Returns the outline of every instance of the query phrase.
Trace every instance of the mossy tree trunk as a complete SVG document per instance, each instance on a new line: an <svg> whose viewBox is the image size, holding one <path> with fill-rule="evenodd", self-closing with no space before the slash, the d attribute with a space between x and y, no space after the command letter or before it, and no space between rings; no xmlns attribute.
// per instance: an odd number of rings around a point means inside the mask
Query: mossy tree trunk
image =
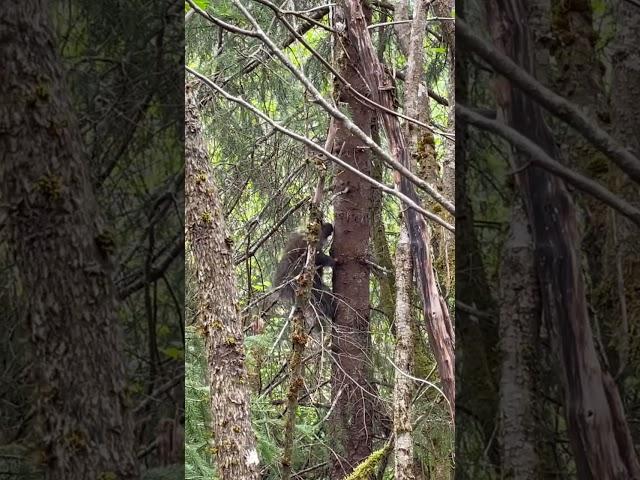
<svg viewBox="0 0 640 480"><path fill-rule="evenodd" d="M523 197L534 242L535 261L541 293L543 312L561 374L569 434L579 477L586 479L615 478L640 478L640 467L624 412L618 389L611 375L601 364L596 349L588 311L580 254L580 238L575 205L563 181L539 168L528 166L524 155L514 155L517 184ZM527 15L527 5L520 0L493 0L490 4L491 32L497 49L511 58L523 68L533 74L535 64ZM501 77L495 83L498 108L498 117L539 145L552 157L557 158L558 154L553 137L545 122L541 107L520 90L513 87L507 78Z"/></svg>
<svg viewBox="0 0 640 480"><path fill-rule="evenodd" d="M197 110L194 87L188 84L186 95L185 139L186 163L185 194L186 208L185 233L190 253L188 266L194 272L197 327L204 337L208 369L216 467L220 480L256 480L260 478L258 466L259 462L255 439L250 420L250 401L244 353L242 321L238 308L232 254L232 243L227 233L220 197L217 192Z"/></svg>
<svg viewBox="0 0 640 480"><path fill-rule="evenodd" d="M104 228L92 184L88 158L83 149L78 124L71 105L52 29L50 2L45 0L4 3L0 13L0 30L4 33L0 48L0 151L0 192L4 230L15 262L17 277L24 292L24 303L33 343L36 433L47 480L79 480L104 478L131 479L138 477L133 434L133 423L127 412L126 375L109 256L114 242Z"/></svg>
<svg viewBox="0 0 640 480"><path fill-rule="evenodd" d="M414 370L414 344L411 311L411 295L413 280L413 268L406 226L402 226L396 252L396 273L397 289L395 323L396 327L395 370L393 405L394 412L393 420L395 439L394 445L395 469L395 480L415 480L413 446L412 410L413 397L415 390L414 380L406 374L412 375Z"/></svg>

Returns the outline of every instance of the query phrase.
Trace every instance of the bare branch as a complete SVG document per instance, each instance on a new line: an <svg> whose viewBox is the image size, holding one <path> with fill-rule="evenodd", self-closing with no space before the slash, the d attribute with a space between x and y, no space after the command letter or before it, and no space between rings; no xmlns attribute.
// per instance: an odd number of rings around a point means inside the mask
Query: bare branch
<svg viewBox="0 0 640 480"><path fill-rule="evenodd" d="M453 140L454 136L433 125L429 125L413 117L409 116L388 108L381 104L372 100L358 91L325 59L312 47L306 41L282 15L283 11L274 4L268 0L253 0L269 7L281 21L285 26L307 50L323 64L343 85L347 89L352 93L361 104L373 107L391 115L396 116L446 138Z"/></svg>
<svg viewBox="0 0 640 480"><path fill-rule="evenodd" d="M241 11L254 27L258 36L305 87L312 95L315 101L332 116L338 120L351 132L359 138L389 165L400 173L411 182L429 194L451 214L455 216L455 209L452 203L447 200L433 187L417 176L408 168L396 160L386 151L378 145L343 113L327 101L303 73L292 64L287 57L264 32L253 16L249 12L239 0L233 0L234 5Z"/></svg>
<svg viewBox="0 0 640 480"><path fill-rule="evenodd" d="M157 266L152 267L147 277L142 271L138 278L127 285L120 288L117 295L119 300L123 300L138 290L142 289L147 283L150 283L162 277L164 273L178 256L184 252L184 235L180 234L176 239L171 249Z"/></svg>
<svg viewBox="0 0 640 480"><path fill-rule="evenodd" d="M231 32L246 36L259 38L258 34L255 32L247 30L241 28L223 21L215 17L201 9L193 0L186 0L193 9L196 12L204 18L218 26L222 28Z"/></svg>
<svg viewBox="0 0 640 480"><path fill-rule="evenodd" d="M580 190L593 196L628 218L640 227L640 211L596 182L583 175L564 166L549 156L542 148L514 129L498 121L487 118L460 104L456 104L455 111L459 119L482 129L490 131L502 137L523 153L527 154L532 163L556 175Z"/></svg>
<svg viewBox="0 0 640 480"><path fill-rule="evenodd" d="M273 120L263 112L241 98L231 95L218 85L203 75L186 66L187 71L221 94L228 100L232 101L241 105L272 125L277 130L292 138L301 142L346 169L351 171L376 187L385 192L395 196L405 203L408 207L413 209L433 221L453 232L456 229L438 216L425 210L405 195L393 188L378 182L350 165L304 136L296 133L283 127Z"/></svg>
<svg viewBox="0 0 640 480"><path fill-rule="evenodd" d="M287 219L291 215L309 200L309 197L306 197L288 209L286 213L274 224L275 225L257 241L243 254L234 260L234 264L238 265L254 255L257 251L278 229Z"/></svg>
<svg viewBox="0 0 640 480"><path fill-rule="evenodd" d="M474 34L469 26L459 18L456 22L456 33L459 39L497 71L518 86L521 90L535 99L545 108L578 131L598 149L610 158L623 171L632 179L640 183L640 160L605 131L597 126L595 122L582 112L579 107L562 97L543 85L508 57L500 53L490 44Z"/></svg>

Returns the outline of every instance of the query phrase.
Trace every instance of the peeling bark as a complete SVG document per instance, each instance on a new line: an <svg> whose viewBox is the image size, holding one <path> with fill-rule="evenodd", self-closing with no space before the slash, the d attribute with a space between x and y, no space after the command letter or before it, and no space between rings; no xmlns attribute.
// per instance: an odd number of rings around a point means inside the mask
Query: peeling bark
<svg viewBox="0 0 640 480"><path fill-rule="evenodd" d="M524 199L534 240L536 265L545 320L548 324L553 348L561 368L567 419L572 447L576 460L579 478L588 479L640 479L640 468L617 387L610 374L601 366L596 350L589 318L579 256L580 242L574 203L563 181L537 167L530 166L522 156L515 156L516 178ZM496 47L529 72L533 72L533 57L525 4L520 0L493 0L490 4L491 31ZM557 157L556 147L552 136L544 121L541 109L531 98L512 86L509 80L502 77L495 82L499 118L538 144L552 157Z"/></svg>
<svg viewBox="0 0 640 480"><path fill-rule="evenodd" d="M423 302L423 309L431 346L437 361L440 376L451 412L454 421L455 389L454 366L454 334L447 307L439 292L433 268L430 246L430 235L424 218L410 208L406 213L405 217L411 241L420 294ZM389 82L376 55L367 26L367 22L360 3L355 0L345 0L345 15L349 36L353 39L354 47L360 56L361 72L366 82L371 99L391 110L394 109L392 93L388 90ZM410 157L403 133L397 116L379 112L381 122L384 126L393 156L405 167L411 168ZM400 191L419 203L418 197L412 184L404 177L397 173L396 182Z"/></svg>

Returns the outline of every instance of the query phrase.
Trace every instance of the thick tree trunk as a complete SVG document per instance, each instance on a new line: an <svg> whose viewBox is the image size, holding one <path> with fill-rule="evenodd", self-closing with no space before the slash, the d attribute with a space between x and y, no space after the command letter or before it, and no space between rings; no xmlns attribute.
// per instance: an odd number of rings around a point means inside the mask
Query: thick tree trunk
<svg viewBox="0 0 640 480"><path fill-rule="evenodd" d="M583 233L582 254L591 287L588 294L598 330L601 352L617 375L624 374L628 363L631 325L638 322L638 308L627 309L628 302L637 302L638 278L640 262L637 252L638 230L600 201L587 195L577 198L587 215ZM574 0L570 2L553 2L552 13L549 25L553 40L549 49L555 60L553 83L556 91L578 106L603 128L610 130L609 116L606 112L611 111L614 121L620 119L620 112L631 109L633 115L627 115L621 125L636 132L639 124L631 124L638 117L632 103L639 92L633 92L633 80L617 78L615 66L611 101L616 107L610 109L605 91L604 74L597 50L598 37L595 29L591 2L587 0ZM638 197L637 187L626 191L620 179L626 178L609 159L581 135L566 125L554 125L555 138L559 139L561 157L569 165L589 174L591 178L607 186L610 190L633 203ZM622 12L619 34L638 11L635 7ZM549 45L547 28L539 28L533 32L538 44ZM637 136L627 137L620 131L616 138L630 147ZM637 47L635 38L622 49L632 52ZM549 9L548 0L537 0L544 8ZM629 274L626 278L622 268L623 260ZM624 385L624 375L617 380L619 385ZM634 233L624 241L625 231ZM530 17L539 16L538 12L531 12ZM622 1L620 8L625 9Z"/></svg>
<svg viewBox="0 0 640 480"><path fill-rule="evenodd" d="M464 307L468 306L482 312L496 312L497 308L485 266L483 253L478 236L482 235L476 221L472 200L478 184L472 177L470 165L482 165L482 157L477 148L471 148L479 139L478 133L468 127L466 123L457 121L456 126L456 178L455 193L456 215L456 316L456 407L458 411L457 423L463 427L456 430L456 456L460 458L476 456L476 444L490 445L486 455L488 464L485 468L490 471L497 471L501 463L499 445L492 440L495 434L495 415L499 408L499 394L498 389L500 360L495 347L498 343L498 315L491 315L480 318ZM472 103L478 85L474 82L475 62L469 50L460 50L456 57L458 77L455 85L457 98L466 104ZM461 480L475 478L474 465L461 462L456 468L456 476ZM462 16L466 13L462 8L467 2L458 2L457 14ZM474 423L477 428L469 428Z"/></svg>
<svg viewBox="0 0 640 480"><path fill-rule="evenodd" d="M411 313L411 295L413 279L412 259L410 255L408 234L404 225L401 229L396 251L396 274L397 290L395 322L396 326L396 337L394 394L393 398L394 412L393 420L395 439L394 445L395 461L395 480L415 480L414 469L412 419L412 405L415 388L414 381L406 375L412 373L414 368L413 345L414 344Z"/></svg>
<svg viewBox="0 0 640 480"><path fill-rule="evenodd" d="M540 463L536 446L535 428L537 419L535 391L535 365L538 360L536 354L537 330L540 320L540 298L533 258L533 243L526 215L518 197L512 208L512 217L510 223L510 233L503 249L500 276L500 330L502 361L500 399L502 479L532 480L540 478Z"/></svg>
<svg viewBox="0 0 640 480"><path fill-rule="evenodd" d="M640 238L637 226L618 214L612 213L609 231L608 247L610 252L607 275L610 284L617 285L614 300L617 307L614 313L618 327L617 336L619 359L617 371L621 376L621 381L636 368L633 364L632 349L638 345L632 339L640 324L640 253L637 248ZM637 5L627 2L621 2L617 4L616 24L617 32L613 45L613 79L611 89L611 119L616 138L637 155L640 151L640 120L638 100L640 96L640 56L638 46L640 31L640 10ZM637 206L640 195L640 185L630 180L628 176L616 169L610 173L611 186L614 191ZM634 425L634 433L638 434L639 427Z"/></svg>
<svg viewBox="0 0 640 480"><path fill-rule="evenodd" d="M370 354L369 318L370 314L370 269L366 262L370 235L370 215L372 196L370 184L349 171L337 169L334 182L334 192L349 190L334 200L335 228L332 254L339 264L333 271L333 292L339 299L337 314L333 324L332 347L334 357L332 376L332 393L336 402L331 418L332 440L336 442L338 451L331 468L331 479L341 479L372 453L373 441L373 401L368 369ZM353 135L343 125L338 125L334 145L334 153L341 153L341 158L367 175L371 174L371 162L368 149L359 138ZM366 87L359 72L363 69L362 60L353 36L340 36L336 46L342 76L359 92L366 93ZM352 121L368 135L371 131L372 111L357 100L349 90L342 89L336 81L336 95L339 101L347 105ZM339 6L335 11L334 24L347 21Z"/></svg>
<svg viewBox="0 0 640 480"><path fill-rule="evenodd" d="M42 0L4 3L0 13L0 30L4 39L0 43L0 149L0 192L5 230L22 287L34 351L35 415L47 480L79 480L100 478L137 479L132 420L127 413L126 377L108 252L113 241L103 229L76 120L72 112L51 28L49 1Z"/></svg>
<svg viewBox="0 0 640 480"><path fill-rule="evenodd" d="M451 411L452 420L454 420L455 390L454 365L454 334L446 305L439 292L433 268L430 246L430 236L425 219L410 208L405 215L412 246L412 250L430 343L437 362L440 376ZM390 110L394 110L392 95L387 87L389 83L385 76L384 71L376 55L367 26L367 21L360 2L356 0L345 0L345 16L348 34L360 58L361 74L367 85L370 98ZM401 164L410 169L411 165L409 151L397 116L379 112L384 127L392 154ZM396 177L399 190L419 204L419 199L412 184L398 173Z"/></svg>
<svg viewBox="0 0 640 480"><path fill-rule="evenodd" d="M534 29L533 35L537 51L545 51L550 38L554 38L549 49L556 63L551 81L556 91L567 99L581 108L604 127L608 127L602 114L608 109L603 81L603 74L596 50L597 34L593 25L592 9L590 0L576 0L556 3L550 8L548 0L537 0L541 5L539 10L530 13L530 17L540 15L540 10L547 9L547 25ZM578 198L579 202L588 213L588 220L584 226L582 247L584 260L589 267L588 272L593 286L592 293L599 290L602 294L592 296L592 304L599 317L606 320L602 325L605 336L610 337L608 333L612 329L607 325L606 318L612 319L614 324L620 325L619 318L610 316L611 304L617 300L615 289L609 287L615 283L614 252L618 249L610 242L613 215L608 206L587 194ZM560 146L560 156L566 164L588 174L593 179L615 191L610 172L615 166L583 136L567 125L559 122L554 127L554 135ZM620 338L623 345L627 339L626 334ZM626 88L618 92L623 95Z"/></svg>
<svg viewBox="0 0 640 480"><path fill-rule="evenodd" d="M595 347L588 313L580 260L580 242L574 204L563 182L558 178L536 167L528 166L523 156L514 156L518 160L516 177L523 196L534 240L536 262L544 313L558 360L561 367L570 438L580 478L589 479L640 479L640 468L626 420L618 390L610 374L602 368ZM496 46L529 72L533 71L533 56L525 6L521 1L493 0L490 8L491 28ZM541 108L503 77L496 82L498 117L542 147L550 156L557 157L554 141L544 121Z"/></svg>
<svg viewBox="0 0 640 480"><path fill-rule="evenodd" d="M258 467L259 462L250 419L250 403L247 376L244 360L242 321L238 310L230 239L227 234L219 197L213 179L206 147L202 136L193 87L188 85L186 95L185 142L186 162L185 197L186 205L185 234L191 254L190 268L193 272L198 324L199 331L204 334L211 396L210 400L218 476L223 480L254 480L260 478Z"/></svg>

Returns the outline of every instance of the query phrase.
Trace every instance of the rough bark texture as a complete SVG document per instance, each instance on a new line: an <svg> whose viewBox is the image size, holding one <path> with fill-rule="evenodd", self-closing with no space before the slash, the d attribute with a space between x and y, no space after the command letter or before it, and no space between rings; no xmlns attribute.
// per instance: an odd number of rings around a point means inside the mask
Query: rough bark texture
<svg viewBox="0 0 640 480"><path fill-rule="evenodd" d="M393 26L400 49L405 55L408 55L411 31L411 27L410 24L403 23L399 23L393 25ZM393 2L394 8L394 21L402 21L410 19L409 0L397 0Z"/></svg>
<svg viewBox="0 0 640 480"><path fill-rule="evenodd" d="M637 352L640 347L638 337L630 332L637 332L640 318L640 253L638 249L639 235L638 228L625 218L614 214L612 218L608 244L611 268L606 272L609 282L617 285L616 297L613 302L618 323L619 364L617 369L623 381L625 375L637 374L637 361L633 362L633 351ZM640 54L638 46L640 35L640 8L636 5L626 2L621 2L617 5L618 11L616 17L617 32L614 43L612 94L611 99L612 125L617 138L638 156L640 150L640 116L638 112L638 101L640 97ZM611 175L612 189L637 206L640 196L640 185L616 169ZM634 427L634 433L638 433L638 427Z"/></svg>
<svg viewBox="0 0 640 480"><path fill-rule="evenodd" d="M25 295L24 301L33 343L36 434L47 479L62 480L109 478L128 479L137 478L132 422L126 410L126 378L108 253L113 241L103 228L88 169L88 159L83 150L76 120L73 115L51 28L49 2L41 0L4 3L0 13L0 65L0 153L0 193L2 208L0 215L16 266L16 272Z"/></svg>
<svg viewBox="0 0 640 480"><path fill-rule="evenodd" d="M332 393L334 398L339 395L331 419L333 436L332 440L337 442L339 456L334 458L331 470L331 479L342 479L373 451L373 402L368 379L367 364L370 357L369 323L370 319L370 268L366 262L370 233L370 213L372 198L371 185L349 171L338 169L334 181L334 192L349 190L334 200L335 229L332 255L339 264L333 271L333 292L339 299L336 317L333 324L332 347L334 357L332 377ZM360 75L363 60L351 33L339 37L336 47L341 75L358 91L366 94L366 87ZM338 123L335 141L335 153L341 152L341 158L367 175L371 174L371 163L368 150L359 139ZM370 134L372 119L372 111L356 99L348 89L342 89L336 81L336 93L339 102L348 107L350 119L366 133ZM342 22L348 25L341 8L335 8L334 24Z"/></svg>
<svg viewBox="0 0 640 480"><path fill-rule="evenodd" d="M411 242L420 293L431 346L437 361L440 376L451 410L452 419L454 419L455 392L454 375L454 334L446 305L439 292L433 268L430 247L430 235L424 218L411 209L406 211L406 220ZM348 35L360 57L361 73L367 84L370 98L390 110L394 109L392 94L388 88L389 83L385 76L384 71L376 55L367 26L367 21L360 2L353 0L345 0L345 23L348 27ZM397 116L379 112L393 156L407 168L411 168L410 158L403 133ZM412 184L406 178L396 175L397 183L400 191L419 203L418 197Z"/></svg>
<svg viewBox="0 0 640 480"><path fill-rule="evenodd" d="M407 51L407 72L405 80L404 105L404 114L427 124L431 123L431 119L427 87L423 82L424 78L424 38L427 25L426 4L423 0L415 0ZM441 183L438 174L434 136L432 132L410 122L406 122L404 131L406 140L414 164L412 169L418 171L421 177L430 182L437 184ZM444 209L434 201L430 207L439 213Z"/></svg>
<svg viewBox="0 0 640 480"><path fill-rule="evenodd" d="M421 0L415 0L408 46L407 72L405 82L405 98L404 113L410 117L415 118L426 124L431 124L431 114L427 87L424 83L424 73L425 51L424 44L427 25L427 4ZM410 122L406 122L405 129L407 142L413 162L413 169L419 172L420 176L429 182L437 185L440 190L446 190L446 198L452 200L454 196L455 179L452 168L455 143L450 140L445 140L445 158L443 158L443 174L439 174L435 137L433 133ZM444 228L432 227L433 262L437 265L445 295L449 294L451 287L454 283L454 254L453 235ZM453 216L434 200L429 198L426 203L429 209L442 216L449 222L453 223ZM453 108L449 108L451 125L453 126ZM448 188L444 188L444 180L448 181ZM447 22L452 28L452 21ZM445 170L448 175L445 179Z"/></svg>
<svg viewBox="0 0 640 480"><path fill-rule="evenodd" d="M527 166L524 159L518 156L516 178L524 199L534 239L536 264L543 304L544 314L561 369L571 444L576 460L579 478L588 479L640 479L640 468L626 420L618 390L610 374L602 368L595 347L589 319L579 256L580 246L575 207L563 181L535 167ZM532 50L525 5L519 0L493 0L490 9L491 27L495 45L529 72L533 72ZM540 107L518 89L513 88L507 79L501 78L496 83L498 117L535 142L553 157L557 157L554 140L545 124Z"/></svg>
<svg viewBox="0 0 640 480"><path fill-rule="evenodd" d="M594 27L590 0L572 0L554 3L550 17L550 27L538 28L533 31L536 50L543 50L549 43L549 37L553 38L549 50L557 66L553 71L552 82L557 92L581 108L595 120L607 127L604 112L608 108L604 96L603 71L597 57L596 48L597 36ZM580 203L588 213L588 220L585 224L582 246L591 281L596 291L592 293L592 303L601 318L610 318L611 300L616 294L610 287L615 281L612 256L605 251L613 245L606 241L612 230L610 210L606 205L588 194L579 198ZM586 173L595 180L612 188L610 170L614 167L604 154L598 151L589 141L565 124L554 125L554 135L559 141L561 158L566 164ZM547 1L537 0L542 3L541 9L548 8ZM539 16L539 12L531 12L530 17Z"/></svg>
<svg viewBox="0 0 640 480"><path fill-rule="evenodd" d="M502 474L504 479L531 480L540 478L540 465L536 445L535 430L536 420L535 375L537 335L537 329L540 319L540 299L533 257L533 243L526 216L518 197L513 206L510 224L510 233L503 249L500 277L500 330L502 361L500 410L501 428L500 440L502 451Z"/></svg>
<svg viewBox="0 0 640 480"><path fill-rule="evenodd" d="M479 239L483 232L478 227L472 200L476 194L477 182L473 180L470 164L483 165L481 149L472 147L482 134L470 129L465 122L456 121L456 178L455 193L456 215L456 315L456 407L458 411L456 435L456 457L461 458L478 457L474 446L477 436L489 447L485 454L487 460L485 468L493 472L501 465L499 444L493 441L495 428L495 415L499 408L498 384L500 363L495 347L498 343L498 315L492 315L497 309L490 282L488 270L484 263L485 256ZM475 62L469 50L459 49L456 58L456 98L467 104L472 103L477 82L475 76ZM456 467L456 478L460 480L475 479L474 463L460 462ZM484 312L491 312L489 316L481 318L464 308L463 304ZM466 1L457 4L457 14L468 20L468 14L463 8Z"/></svg>
<svg viewBox="0 0 640 480"><path fill-rule="evenodd" d="M586 195L577 199L585 212L582 248L584 265L588 266L588 296L598 330L601 351L617 378L619 385L625 385L624 374L630 371L628 357L632 341L631 326L638 321L639 305L636 292L639 287L640 261L637 252L638 230L596 198ZM622 78L622 83L616 83L616 70L614 66L614 83L611 100L615 107L611 109L605 94L604 69L598 58L597 46L598 38L595 28L591 2L587 0L572 0L553 3L550 27L553 40L550 51L555 60L553 83L557 92L578 106L602 127L611 130L610 119L621 119L620 113L630 107L634 114L625 116L622 123L625 129L638 117L632 102L637 100L638 91L632 92L634 85L625 83L633 79ZM631 203L637 201L638 193L607 157L582 136L566 125L560 124L554 128L556 138L560 140L562 158L568 164L575 167ZM638 9L631 9L622 15L619 32L623 31L633 10L638 18ZM633 139L617 131L616 138L631 147ZM534 39L547 45L549 36L534 31ZM636 50L635 40L621 47L627 52ZM635 302L636 309L628 309L629 302ZM634 233L624 241L625 231ZM628 278L623 272L622 265L628 268ZM631 128L637 130L638 124Z"/></svg>
<svg viewBox="0 0 640 480"><path fill-rule="evenodd" d="M415 480L414 470L412 420L412 404L415 387L414 381L406 376L414 371L413 345L413 336L411 314L411 296L413 276L412 261L410 254L408 234L405 226L402 226L396 250L396 283L397 289L395 322L396 326L396 335L394 395L393 399L394 411L393 421L395 438L394 448L395 456L395 480Z"/></svg>
<svg viewBox="0 0 640 480"><path fill-rule="evenodd" d="M219 197L213 179L207 151L202 136L193 86L187 86L185 128L186 177L185 182L186 207L185 232L191 255L190 267L194 273L198 327L205 340L211 398L210 399L216 460L219 477L223 480L247 480L260 478L258 468L258 457L250 419L250 402L244 358L242 323L237 304L231 246L231 240L227 234Z"/></svg>

